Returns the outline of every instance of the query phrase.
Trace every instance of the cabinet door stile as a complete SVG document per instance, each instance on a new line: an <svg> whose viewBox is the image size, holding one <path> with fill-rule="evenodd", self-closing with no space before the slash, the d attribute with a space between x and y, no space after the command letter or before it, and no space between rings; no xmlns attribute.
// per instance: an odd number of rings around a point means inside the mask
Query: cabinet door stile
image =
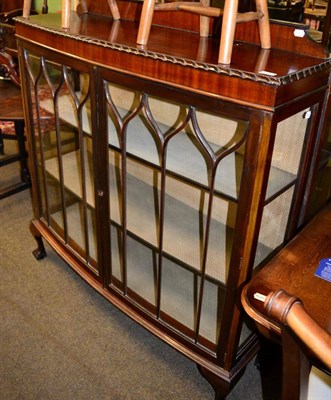
<svg viewBox="0 0 331 400"><path fill-rule="evenodd" d="M98 68L89 67L89 89L91 100L91 117L92 154L99 156L92 158L93 168L94 195L95 209L95 222L96 248L98 264L98 278L105 286L105 276L111 268L111 262L109 252L109 248L106 244L108 243L109 229L103 218L108 216L108 200L109 196L108 183L107 154L107 139L105 121L105 107L103 97L101 94L103 90L103 83L98 72Z"/></svg>
<svg viewBox="0 0 331 400"><path fill-rule="evenodd" d="M90 72L91 76L91 103L96 106L91 108L92 131L94 132L93 153L99 155L93 158L94 168L95 172L94 176L95 194L95 203L97 242L98 257L100 268L100 279L105 288L111 280L112 272L112 265L111 250L109 244L111 241L111 233L107 221L110 221L109 204L109 184L108 161L108 142L106 109L106 105L104 92L106 83L103 81L97 68L93 68Z"/></svg>
<svg viewBox="0 0 331 400"><path fill-rule="evenodd" d="M219 340L219 348L218 357L225 368L230 368L234 361L241 331L242 317L240 306L235 300L238 294L238 289L252 273L254 257L262 215L272 151L275 135L275 127L272 121L272 113L252 110L249 126L243 172L243 179L240 190L234 240L230 263L223 319L221 324L222 330ZM249 208L250 212L246 213Z"/></svg>

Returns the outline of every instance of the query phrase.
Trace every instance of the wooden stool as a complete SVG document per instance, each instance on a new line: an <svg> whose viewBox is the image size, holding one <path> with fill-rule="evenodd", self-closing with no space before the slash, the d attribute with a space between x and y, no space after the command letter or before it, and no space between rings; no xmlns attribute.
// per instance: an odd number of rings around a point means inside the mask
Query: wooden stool
<svg viewBox="0 0 331 400"><path fill-rule="evenodd" d="M219 52L218 62L222 64L230 64L234 39L235 29L237 23L253 21L258 21L261 46L264 49L268 49L271 47L270 38L270 32L267 0L255 0L256 4L256 11L252 12L238 13L238 0L225 0L224 10L214 7L210 7L210 0L200 0L200 2L176 2L155 4L155 0L144 0L137 39L137 43L145 46L148 42L154 11L155 10L173 11L180 10L194 13L200 15L200 36L209 36L209 18L223 16L223 19Z"/></svg>
<svg viewBox="0 0 331 400"><path fill-rule="evenodd" d="M324 270L319 274L325 278L330 277L331 251L331 203L321 212L283 249L246 285L242 293L242 303L245 310L257 323L261 333L270 338L276 336L281 338L283 359L282 374L283 378L282 387L282 399L301 400L307 398L309 372L312 365L327 371L331 372L331 310L330 306L331 290L331 282L319 277L317 269Z"/></svg>
<svg viewBox="0 0 331 400"><path fill-rule="evenodd" d="M70 29L70 18L71 4L71 0L62 0L62 29ZM116 20L120 19L120 14L115 0L107 0L109 6L113 17ZM24 0L23 13L23 18L28 18L30 14L32 0ZM81 0L81 5L83 13L88 13L87 1L85 0Z"/></svg>

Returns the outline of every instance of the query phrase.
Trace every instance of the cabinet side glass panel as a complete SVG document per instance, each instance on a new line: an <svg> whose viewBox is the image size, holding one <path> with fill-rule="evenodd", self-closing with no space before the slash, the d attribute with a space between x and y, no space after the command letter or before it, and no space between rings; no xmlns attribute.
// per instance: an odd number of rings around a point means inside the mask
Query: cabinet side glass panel
<svg viewBox="0 0 331 400"><path fill-rule="evenodd" d="M272 157L267 189L265 205L264 205L259 235L254 263L254 267L264 264L277 248L282 245L284 241L292 204L295 192L295 188L300 171L300 166L303 156L305 140L311 116L310 108L307 108L278 123ZM245 341L251 336L251 320L244 320L241 331L239 346L245 345Z"/></svg>
<svg viewBox="0 0 331 400"><path fill-rule="evenodd" d="M92 143L93 139L91 126L89 76L85 74L79 74L73 69L67 66L54 63L30 53L25 57L25 61L29 76L33 108L40 196L42 200L41 216L58 237L72 249L87 266L93 270L97 267L94 192L94 176L92 158Z"/></svg>
<svg viewBox="0 0 331 400"><path fill-rule="evenodd" d="M264 207L259 236L258 245L254 265L257 266L284 242L290 212L296 184L298 179L308 124L311 117L311 113L309 107L278 123L268 183L266 203Z"/></svg>
<svg viewBox="0 0 331 400"><path fill-rule="evenodd" d="M105 90L109 115L108 122L109 154L111 257L112 279L111 283L159 320L186 336L190 340L214 350L220 329L219 323L222 312L237 209L237 197L240 186L247 131L245 122L198 110L192 106L179 104L112 84L107 84Z"/></svg>

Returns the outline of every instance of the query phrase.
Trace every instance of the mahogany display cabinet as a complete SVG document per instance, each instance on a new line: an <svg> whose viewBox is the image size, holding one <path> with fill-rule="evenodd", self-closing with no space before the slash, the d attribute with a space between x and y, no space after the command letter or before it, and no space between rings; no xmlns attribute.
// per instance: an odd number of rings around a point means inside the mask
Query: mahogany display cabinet
<svg viewBox="0 0 331 400"><path fill-rule="evenodd" d="M176 12L156 13L147 47L135 45L141 2L118 2L122 18L115 22L103 2L89 2L89 11L86 15L72 12L70 29L61 30L61 15L51 14L16 19L16 27L28 136L34 212L31 229L38 243L35 257L44 257L43 238L92 287L131 318L193 361L215 389L217 399L224 398L243 373L246 365L258 351L258 341L240 306L240 292L245 282L297 232L304 222L322 141L323 124L328 102L330 62L324 49L308 38L305 26L271 23L272 50L261 50L255 22L237 25L231 65L217 65L219 38L198 38L198 16Z"/></svg>

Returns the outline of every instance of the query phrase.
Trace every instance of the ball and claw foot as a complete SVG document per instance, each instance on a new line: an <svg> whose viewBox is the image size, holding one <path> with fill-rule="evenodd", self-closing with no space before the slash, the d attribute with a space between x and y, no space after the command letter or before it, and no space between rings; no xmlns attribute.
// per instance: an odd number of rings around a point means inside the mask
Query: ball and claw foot
<svg viewBox="0 0 331 400"><path fill-rule="evenodd" d="M41 260L47 256L42 239L41 237L35 237L36 241L37 241L38 245L37 249L32 252L37 261Z"/></svg>
<svg viewBox="0 0 331 400"><path fill-rule="evenodd" d="M35 240L36 240L37 244L38 247L32 253L33 255L38 261L41 260L47 256L46 251L43 242L42 237L40 233L32 221L30 223L30 231Z"/></svg>

